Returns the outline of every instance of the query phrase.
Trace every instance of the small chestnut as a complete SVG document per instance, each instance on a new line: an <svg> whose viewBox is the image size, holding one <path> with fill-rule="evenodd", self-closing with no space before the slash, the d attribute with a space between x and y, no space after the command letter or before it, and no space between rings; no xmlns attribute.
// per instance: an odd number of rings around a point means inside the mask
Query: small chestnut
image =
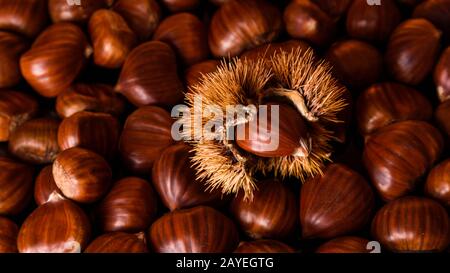
<svg viewBox="0 0 450 273"><path fill-rule="evenodd" d="M18 252L17 247L17 237L19 229L17 225L12 221L5 217L0 216L0 254L3 253L16 253Z"/></svg>
<svg viewBox="0 0 450 273"><path fill-rule="evenodd" d="M430 199L421 197L408 196L388 203L378 211L372 223L372 233L376 240L389 250L395 252L436 252L444 251L450 243L450 224L449 217L445 209L438 203Z"/></svg>
<svg viewBox="0 0 450 273"><path fill-rule="evenodd" d="M217 210L204 206L200 206L189 209L176 210L163 216L153 223L149 230L149 236L151 245L154 251L160 253L221 253L232 252L237 246L239 241L238 230L233 222Z"/></svg>
<svg viewBox="0 0 450 273"><path fill-rule="evenodd" d="M438 97L442 103L446 100L450 100L450 47L447 47L442 54L435 68L434 73L434 81L436 85Z"/></svg>
<svg viewBox="0 0 450 273"><path fill-rule="evenodd" d="M84 252L87 253L147 253L148 251L145 242L137 236L133 234L129 234L122 232L114 232L101 235L92 241L88 246Z"/></svg>
<svg viewBox="0 0 450 273"><path fill-rule="evenodd" d="M57 186L54 180L52 172L52 164L43 168L37 177L35 181L34 190L34 198L37 205L41 205L49 201L53 193L63 194L62 193Z"/></svg>
<svg viewBox="0 0 450 273"><path fill-rule="evenodd" d="M209 74L207 73L215 72L220 63L219 61L215 60L208 60L193 65L188 68L185 73L185 81L188 88L201 83L204 75Z"/></svg>
<svg viewBox="0 0 450 273"><path fill-rule="evenodd" d="M97 10L108 7L109 0L82 0L80 5L69 5L67 0L49 0L48 5L50 16L54 23L61 22L70 22L74 23L83 24L87 23L92 14Z"/></svg>
<svg viewBox="0 0 450 273"><path fill-rule="evenodd" d="M65 196L75 201L82 203L91 203L100 199L107 191L111 183L112 172L108 164L100 155L85 149L76 147L65 150L58 154L58 155L53 163L52 171L55 182L58 187Z"/></svg>
<svg viewBox="0 0 450 273"><path fill-rule="evenodd" d="M316 253L366 253L370 252L370 249L367 249L369 240L363 238L351 236L346 236L344 237L339 237L331 240L321 245L316 251Z"/></svg>
<svg viewBox="0 0 450 273"><path fill-rule="evenodd" d="M18 35L3 31L0 31L0 88L4 88L11 87L19 83L22 76L21 77L19 62L20 56L24 51L28 49L28 42L24 39Z"/></svg>
<svg viewBox="0 0 450 273"><path fill-rule="evenodd" d="M425 190L426 194L432 197L446 205L450 207L450 159L447 159L438 165L434 167L428 175L425 185Z"/></svg>
<svg viewBox="0 0 450 273"><path fill-rule="evenodd" d="M43 29L47 23L48 14L47 9L47 1L37 0L0 0L0 29L21 34L31 38L37 36Z"/></svg>
<svg viewBox="0 0 450 273"><path fill-rule="evenodd" d="M295 251L293 248L279 241L274 240L262 239L260 240L253 241L247 242L241 242L238 247L234 252L235 253L253 253L251 254L260 253L294 253Z"/></svg>

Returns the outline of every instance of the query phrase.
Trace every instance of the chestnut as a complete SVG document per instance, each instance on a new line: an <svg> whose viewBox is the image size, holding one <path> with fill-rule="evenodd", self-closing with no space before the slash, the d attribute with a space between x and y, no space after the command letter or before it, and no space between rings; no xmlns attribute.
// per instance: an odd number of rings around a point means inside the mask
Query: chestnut
<svg viewBox="0 0 450 273"><path fill-rule="evenodd" d="M170 44L180 58L183 64L189 66L204 60L208 57L209 51L206 28L200 20L195 15L188 13L179 13L168 17L161 22L157 28L153 36L153 40L158 40Z"/></svg>
<svg viewBox="0 0 450 273"><path fill-rule="evenodd" d="M33 44L30 50L23 54L20 60L20 65L23 76L30 85L41 95L47 97L55 97L60 93L69 87L81 71L87 59L91 55L92 50L83 31L76 25L69 23L58 23L52 25L43 31Z"/></svg>
<svg viewBox="0 0 450 273"><path fill-rule="evenodd" d="M32 97L22 92L13 91L7 90L0 90L0 142L8 141L11 135L14 130L25 122L33 117L36 113L38 109L38 104L36 100Z"/></svg>
<svg viewBox="0 0 450 273"><path fill-rule="evenodd" d="M162 4L171 12L174 13L186 11L192 11L196 9L200 4L201 0L161 0Z"/></svg>
<svg viewBox="0 0 450 273"><path fill-rule="evenodd" d="M423 19L409 19L400 24L394 31L390 37L385 56L386 68L393 78L400 82L412 85L416 85L422 82L425 78L432 70L439 53L441 36L441 32L427 20Z"/></svg>
<svg viewBox="0 0 450 273"><path fill-rule="evenodd" d="M260 253L294 253L295 251L293 248L279 241L274 240L262 239L260 240L253 241L247 242L241 242L238 247L234 252L235 253L253 253L251 254Z"/></svg>
<svg viewBox="0 0 450 273"><path fill-rule="evenodd" d="M117 83L115 90L121 93L133 104L139 107L152 104L153 105L171 106L182 100L183 94L183 86L177 74L176 58L174 52L167 44L157 41L150 41L142 44L134 49L128 56L124 64Z"/></svg>
<svg viewBox="0 0 450 273"><path fill-rule="evenodd" d="M35 181L34 188L34 199L37 205L41 205L49 201L53 193L63 194L62 193L57 186L54 180L52 170L52 164L43 168L40 172Z"/></svg>
<svg viewBox="0 0 450 273"><path fill-rule="evenodd" d="M298 205L294 194L281 181L275 180L267 180L258 182L258 188L254 193L252 200L245 199L242 193L238 194L235 199L231 200L230 209L231 213L238 223L241 229L252 238L257 239L264 238L279 239L286 238L294 234L295 230L298 226Z"/></svg>
<svg viewBox="0 0 450 273"><path fill-rule="evenodd" d="M93 45L93 53L94 63L99 66L112 69L121 67L125 61L126 58L135 45L137 40L136 36L121 15L111 10L102 9L95 12L91 17L88 24L89 32Z"/></svg>
<svg viewBox="0 0 450 273"><path fill-rule="evenodd" d="M4 88L11 87L18 84L20 82L21 76L19 62L20 56L24 51L28 49L28 42L24 39L18 35L3 31L0 31L0 88Z"/></svg>
<svg viewBox="0 0 450 273"><path fill-rule="evenodd" d="M0 253L16 253L18 252L17 247L17 237L19 229L17 225L12 221L5 217L0 216Z"/></svg>
<svg viewBox="0 0 450 273"><path fill-rule="evenodd" d="M200 206L195 208L178 210L166 214L153 223L149 230L149 236L151 245L155 252L162 253L223 253L232 252L238 244L239 240L238 232L234 223L220 212L205 206Z"/></svg>
<svg viewBox="0 0 450 273"><path fill-rule="evenodd" d="M57 133L60 122L53 118L39 118L27 121L13 131L9 140L9 151L15 156L23 160L32 164L45 164L53 162L56 156L60 151L57 140Z"/></svg>
<svg viewBox="0 0 450 273"><path fill-rule="evenodd" d="M329 15L334 18L335 17L339 17L344 15L347 11L349 7L353 0L312 0L312 2L316 4L318 6ZM304 0L295 0L299 2Z"/></svg>
<svg viewBox="0 0 450 273"><path fill-rule="evenodd" d="M69 88L57 96L55 108L61 118L66 118L78 112L84 111L97 112L104 112L115 116L119 116L123 113L125 106L125 102L122 97L113 91L113 87L103 84L85 84L79 83L73 85Z"/></svg>
<svg viewBox="0 0 450 273"><path fill-rule="evenodd" d="M401 84L390 82L372 85L361 94L356 102L357 114L356 114L359 130L364 135L368 135L383 127L395 122L407 120L420 120L427 121L431 119L433 110L431 104L426 97L416 90L407 86Z"/></svg>
<svg viewBox="0 0 450 273"><path fill-rule="evenodd" d="M37 36L43 29L47 23L48 14L47 11L47 1L37 0L19 0L15 1L5 0L0 0L0 29L24 35L30 38Z"/></svg>
<svg viewBox="0 0 450 273"><path fill-rule="evenodd" d="M61 150L65 150L70 148L77 147L88 149L108 159L112 159L116 152L119 136L120 126L118 120L109 114L104 113L82 112L78 112L71 116L64 119L61 123L58 130L58 143Z"/></svg>
<svg viewBox="0 0 450 273"><path fill-rule="evenodd" d="M185 81L188 88L201 83L202 81L203 76L207 74L208 73L215 72L219 66L220 62L216 60L208 60L193 65L188 68L185 73Z"/></svg>
<svg viewBox="0 0 450 273"><path fill-rule="evenodd" d="M122 232L114 232L101 235L92 241L88 246L84 252L87 253L147 253L148 251L145 242L137 236L133 234L129 234Z"/></svg>
<svg viewBox="0 0 450 273"><path fill-rule="evenodd" d="M91 233L91 227L88 218L82 209L71 201L63 198L57 194L54 194L50 201L40 206L36 209L26 218L19 231L17 242L19 252L24 253L81 253L88 243Z"/></svg>
<svg viewBox="0 0 450 273"><path fill-rule="evenodd" d="M179 144L170 146L163 151L158 159L154 162L152 174L152 182L161 199L165 206L171 210L192 207L200 205L208 205L212 206L221 204L221 193L217 190L210 191L207 187L205 181L197 180L195 171L190 160L191 155L190 153L191 147L185 144L181 143Z"/></svg>
<svg viewBox="0 0 450 273"><path fill-rule="evenodd" d="M444 134L446 134L448 140L450 141L450 121L448 117L450 116L450 100L447 100L439 105L436 110L434 115L437 123L440 128Z"/></svg>
<svg viewBox="0 0 450 273"><path fill-rule="evenodd" d="M15 215L21 212L28 204L31 198L33 185L33 177L34 171L32 167L16 161L7 157L1 156L0 157L0 215Z"/></svg>
<svg viewBox="0 0 450 273"><path fill-rule="evenodd" d="M416 6L412 15L413 17L418 18L422 18L426 19L432 23L443 32L447 40L450 39L450 2L446 0L428 0L423 2Z"/></svg>
<svg viewBox="0 0 450 273"><path fill-rule="evenodd" d="M158 25L160 20L162 16L160 7L156 0L116 0L113 7L113 10L120 14L124 18L128 25L133 31L137 36L139 41L144 41L149 39Z"/></svg>
<svg viewBox="0 0 450 273"><path fill-rule="evenodd" d="M383 58L381 53L373 46L367 43L356 40L344 40L346 41L337 42L330 47L326 55L326 58L333 67L333 73L342 83L353 89L357 89L358 90L376 82L381 76L383 68Z"/></svg>
<svg viewBox="0 0 450 273"><path fill-rule="evenodd" d="M49 13L51 18L54 23L61 22L70 22L79 24L83 24L87 23L92 14L97 10L108 7L110 0L82 0L80 5L69 5L67 0L49 0L48 3Z"/></svg>
<svg viewBox="0 0 450 273"><path fill-rule="evenodd" d="M450 100L450 47L447 47L442 54L435 68L434 73L434 81L436 85L437 89L437 95L441 102L446 100Z"/></svg>
<svg viewBox="0 0 450 273"><path fill-rule="evenodd" d="M444 251L450 242L450 226L449 217L445 209L438 203L430 199L421 197L409 196L390 202L380 209L375 216L372 223L372 233L375 239L380 242L382 246L393 252L437 252Z"/></svg>
<svg viewBox="0 0 450 273"><path fill-rule="evenodd" d="M372 182L378 191L383 200L390 201L408 194L414 190L419 180L433 165L439 157L443 149L443 139L439 131L428 123L421 121L402 121L387 126L379 130L370 136L366 142L363 154L363 162Z"/></svg>
<svg viewBox="0 0 450 273"><path fill-rule="evenodd" d="M118 231L131 232L137 232L146 230L154 219L157 211L157 197L149 182L136 177L129 177L120 180L113 185L110 191L100 203L96 210L96 219L101 230L108 232Z"/></svg>
<svg viewBox="0 0 450 273"><path fill-rule="evenodd" d="M446 205L450 207L450 159L447 159L438 165L434 167L428 175L425 185L425 190L426 194L432 197Z"/></svg>
<svg viewBox="0 0 450 273"><path fill-rule="evenodd" d="M354 0L349 8L346 21L346 26L347 32L351 37L379 43L385 42L395 28L401 21L401 14L394 0L381 0L379 5L368 5L367 0Z"/></svg>
<svg viewBox="0 0 450 273"><path fill-rule="evenodd" d="M292 38L303 39L317 46L324 46L330 43L336 32L336 27L335 23L330 16L320 9L317 5L310 1L303 0L301 1L292 1L286 8L283 15L286 30Z"/></svg>
<svg viewBox="0 0 450 273"><path fill-rule="evenodd" d="M57 186L65 196L75 201L82 203L91 203L100 199L107 191L111 183L112 172L107 162L102 157L95 153L85 149L76 147L65 150L58 154L53 164L52 171L55 182Z"/></svg>
<svg viewBox="0 0 450 273"><path fill-rule="evenodd" d="M134 174L147 174L150 172L154 162L160 155L164 149L174 143L171 133L171 129L173 121L169 113L163 109L155 106L146 106L138 109L130 115L128 117L124 126L119 142L119 151L121 155L123 164Z"/></svg>
<svg viewBox="0 0 450 273"><path fill-rule="evenodd" d="M371 251L368 248L369 240L360 237L348 236L340 237L331 240L323 244L317 248L316 253L367 253Z"/></svg>
<svg viewBox="0 0 450 273"><path fill-rule="evenodd" d="M369 221L374 204L374 195L369 184L362 176L345 165L339 164L331 164L325 168L322 176L316 176L308 180L301 188L300 201L300 219L303 237L308 239L313 238L332 238L360 230Z"/></svg>
<svg viewBox="0 0 450 273"><path fill-rule="evenodd" d="M256 47L262 44L273 41L278 35L282 28L281 15L279 10L266 0L248 0L244 1L228 1L219 7L219 8L214 14L210 25L208 38L210 49L214 56L219 57L237 56L245 50Z"/></svg>

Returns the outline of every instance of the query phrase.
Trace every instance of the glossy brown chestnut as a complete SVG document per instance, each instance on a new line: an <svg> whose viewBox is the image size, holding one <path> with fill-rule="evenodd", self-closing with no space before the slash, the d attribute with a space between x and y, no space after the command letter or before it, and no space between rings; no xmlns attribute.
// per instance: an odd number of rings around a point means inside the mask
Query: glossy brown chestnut
<svg viewBox="0 0 450 273"><path fill-rule="evenodd" d="M0 216L0 253L16 253L18 252L17 247L17 237L19 229L17 225L12 221L7 218Z"/></svg>
<svg viewBox="0 0 450 273"><path fill-rule="evenodd" d="M21 78L20 68L19 63L20 56L28 47L28 42L24 39L18 35L3 31L0 31L0 88L4 88L11 87L19 83Z"/></svg>
<svg viewBox="0 0 450 273"><path fill-rule="evenodd" d="M185 11L192 11L196 9L200 4L201 0L161 0L162 3L170 12L175 13Z"/></svg>
<svg viewBox="0 0 450 273"><path fill-rule="evenodd" d="M372 223L372 234L382 245L391 251L396 252L425 252L443 251L450 244L450 226L449 217L445 209L439 203L427 198L409 196L390 202L378 211Z"/></svg>
<svg viewBox="0 0 450 273"><path fill-rule="evenodd" d="M424 18L431 22L431 23L442 31L448 40L450 37L450 2L446 0L427 0L418 5L414 10L412 16L418 18Z"/></svg>
<svg viewBox="0 0 450 273"><path fill-rule="evenodd" d="M442 131L446 135L448 140L450 141L450 121L448 117L450 116L450 100L447 100L439 105L436 110L434 115L437 123L439 127Z"/></svg>
<svg viewBox="0 0 450 273"><path fill-rule="evenodd" d="M56 100L56 105L55 107L60 117L65 118L82 111L97 112L101 112L108 113L115 116L120 116L124 110L125 106L125 101L121 96L114 92L112 86L101 84L83 84L79 83L73 85L68 89L59 94Z"/></svg>
<svg viewBox="0 0 450 273"><path fill-rule="evenodd" d="M436 85L437 89L437 95L441 102L446 100L450 100L450 47L447 47L442 54L435 68L434 73L434 81Z"/></svg>
<svg viewBox="0 0 450 273"><path fill-rule="evenodd" d="M274 238L272 239L286 238L292 235L297 227L298 222L297 218L298 212L297 202L294 194L281 181L275 180L266 180L258 183L258 189L254 194L253 200L245 200L243 194L239 194L230 204L230 211L242 230L251 237L256 239L265 238Z"/></svg>
<svg viewBox="0 0 450 273"><path fill-rule="evenodd" d="M266 111L267 117L261 120L259 117L260 113L254 118L255 122L249 122L244 125L245 136L241 135L240 130L236 130L236 144L243 150L261 157L277 157L295 155L300 156L304 156L308 153L307 148L308 138L309 138L306 123L300 113L294 108L286 104L278 104L279 122L278 131L272 127L272 109L275 104L269 104ZM278 142L278 146L273 144Z"/></svg>
<svg viewBox="0 0 450 273"><path fill-rule="evenodd" d="M34 164L45 164L53 162L53 161L60 150L57 141L57 133L60 122L58 120L51 118L40 118L27 121L10 134L9 145L9 151L15 156L27 162Z"/></svg>
<svg viewBox="0 0 450 273"><path fill-rule="evenodd" d="M33 182L33 175L34 171L32 167L21 163L9 158L1 156L0 161L0 215L14 215L19 213L27 206L32 194Z"/></svg>
<svg viewBox="0 0 450 273"><path fill-rule="evenodd" d="M333 239L321 245L316 251L316 253L367 253L371 251L367 248L369 240L363 238L350 236L342 237Z"/></svg>
<svg viewBox="0 0 450 273"><path fill-rule="evenodd" d="M329 44L334 36L336 31L335 23L330 16L320 9L317 5L310 1L303 0L301 1L293 1L285 8L283 19L284 17L285 26L288 33L292 38L303 39L315 45L322 46Z"/></svg>
<svg viewBox="0 0 450 273"><path fill-rule="evenodd" d="M425 186L425 192L430 196L450 207L450 159L445 160L445 161L434 167L428 175Z"/></svg>
<svg viewBox="0 0 450 273"><path fill-rule="evenodd" d="M76 147L65 150L58 154L53 164L52 171L55 182L58 187L65 196L75 201L82 203L91 203L100 199L107 191L111 183L112 172L107 162L99 155L91 151Z"/></svg>
<svg viewBox="0 0 450 273"><path fill-rule="evenodd" d="M333 67L333 71L336 77L344 84L354 89L360 89L376 82L380 78L383 68L383 58L381 53L373 46L364 42L356 40L345 40L332 45L328 51L326 57Z"/></svg>
<svg viewBox="0 0 450 273"><path fill-rule="evenodd" d="M0 29L21 34L31 38L37 36L43 29L47 23L48 14L47 11L47 1L37 0L19 0L15 1L5 0L0 0Z"/></svg>
<svg viewBox="0 0 450 273"><path fill-rule="evenodd" d="M58 142L59 146L62 151L70 148L77 147L88 149L110 160L115 154L117 150L117 146L120 132L120 126L118 120L110 114L103 113L83 112L79 112L69 117L64 119L61 123L58 130Z"/></svg>
<svg viewBox="0 0 450 273"><path fill-rule="evenodd" d="M198 84L202 82L202 77L208 73L215 72L220 63L219 61L215 60L208 60L193 65L188 68L185 73L185 81L188 88Z"/></svg>
<svg viewBox="0 0 450 273"><path fill-rule="evenodd" d="M349 7L352 2L352 0L312 0L312 2L319 6L325 12L332 17L339 17L345 14L347 11ZM295 0L299 2L304 0Z"/></svg>
<svg viewBox="0 0 450 273"><path fill-rule="evenodd" d="M144 41L149 39L158 25L161 18L162 17L160 8L156 0L116 0L114 5L113 10L120 14L125 20L129 26L137 36L139 40Z"/></svg>
<svg viewBox="0 0 450 273"><path fill-rule="evenodd" d="M208 39L211 52L217 57L237 56L244 51L272 41L277 37L282 28L281 16L280 11L266 0L249 0L245 1L228 1L221 6L213 16L210 26Z"/></svg>
<svg viewBox="0 0 450 273"><path fill-rule="evenodd" d="M439 131L428 123L421 121L402 121L386 126L370 136L366 142L363 155L363 161L372 182L384 200L389 201L398 198L407 194L414 190L421 177L430 169L439 157L443 148L443 139Z"/></svg>
<svg viewBox="0 0 450 273"><path fill-rule="evenodd" d="M332 238L360 230L369 221L374 204L374 195L368 183L361 175L344 165L340 164L330 164L324 171L323 176L317 176L312 178L303 185L301 189L300 202L300 220L302 228L302 234L304 238Z"/></svg>
<svg viewBox="0 0 450 273"><path fill-rule="evenodd" d="M88 247L86 248L85 253L147 253L148 251L144 241L137 236L133 234L129 234L121 232L114 232L112 233L104 234L98 237L90 243Z"/></svg>
<svg viewBox="0 0 450 273"><path fill-rule="evenodd" d="M144 43L134 49L128 56L123 67L117 84L115 90L123 94L132 103L137 106L151 105L160 105L171 106L182 100L183 94L183 86L177 74L176 56L172 50L167 44L157 41L153 41Z"/></svg>
<svg viewBox="0 0 450 273"><path fill-rule="evenodd" d="M432 70L439 53L441 33L438 29L425 19L409 19L400 24L394 31L390 37L385 56L386 67L389 73L398 81L411 85L415 85L423 81Z"/></svg>
<svg viewBox="0 0 450 273"><path fill-rule="evenodd" d="M69 5L67 0L49 0L48 4L50 16L54 23L61 22L69 22L81 24L87 23L92 14L98 9L107 8L109 0L82 0L80 5Z"/></svg>
<svg viewBox="0 0 450 273"><path fill-rule="evenodd" d="M171 133L171 128L173 121L169 113L161 108L153 106L140 107L127 118L119 143L119 149L123 163L133 174L147 174L150 172L154 162L160 155L164 149L174 143Z"/></svg>
<svg viewBox="0 0 450 273"><path fill-rule="evenodd" d="M83 210L71 201L64 199L56 194L52 196L52 200L40 206L31 213L25 220L20 229L17 242L19 252L24 253L80 253L87 246L91 232L91 227L88 219Z"/></svg>
<svg viewBox="0 0 450 273"><path fill-rule="evenodd" d="M162 201L166 207L173 211L173 210L203 205L208 205L212 206L221 204L221 196L220 191L208 191L204 181L198 181L196 178L195 170L191 165L190 157L193 155L189 153L192 148L185 144L179 144L170 146L163 151L160 156L155 162L153 166L152 177L152 182Z"/></svg>
<svg viewBox="0 0 450 273"><path fill-rule="evenodd" d="M87 59L91 54L92 50L88 43L87 39L82 30L77 26L70 23L58 23L50 26L35 40L30 50L23 54L20 60L20 65L23 76L32 87L41 95L47 97L54 97L69 87L81 71Z"/></svg>
<svg viewBox="0 0 450 273"><path fill-rule="evenodd" d="M433 112L432 106L428 99L416 90L401 84L387 82L373 85L364 91L359 97L357 103L357 118L359 130L363 135L368 135L388 125L399 121L410 120L420 120L427 121L431 119Z"/></svg>
<svg viewBox="0 0 450 273"><path fill-rule="evenodd" d="M260 240L259 240L247 242L241 242L238 247L234 252L235 253L294 253L295 251L293 248L281 242L275 240L271 240L264 239Z"/></svg>
<svg viewBox="0 0 450 273"><path fill-rule="evenodd" d="M200 206L195 208L173 211L163 216L153 223L149 230L149 236L151 244L155 252L162 253L213 253L232 252L238 244L239 240L238 232L234 223L221 213L209 207Z"/></svg>
<svg viewBox="0 0 450 273"><path fill-rule="evenodd" d="M351 3L347 16L346 23L347 32L351 37L375 42L385 42L395 28L401 21L401 14L394 0L382 0L380 5L368 5L367 0L356 0Z"/></svg>
<svg viewBox="0 0 450 273"><path fill-rule="evenodd" d="M89 32L93 45L93 58L96 65L111 69L120 68L123 64L127 56L135 45L137 40L136 36L121 15L111 10L102 9L95 12L89 20Z"/></svg>
<svg viewBox="0 0 450 273"><path fill-rule="evenodd" d="M35 181L34 190L34 198L37 205L41 205L49 201L53 193L57 193L62 195L62 193L57 186L54 180L52 172L52 164L43 168L37 177Z"/></svg>
<svg viewBox="0 0 450 273"><path fill-rule="evenodd" d="M149 182L140 178L132 177L122 179L115 183L110 191L99 205L96 211L96 219L101 229L106 232L118 231L131 232L137 232L146 230L154 219L157 211L157 197Z"/></svg>
<svg viewBox="0 0 450 273"><path fill-rule="evenodd" d="M38 107L37 101L32 97L26 94L21 92L5 90L0 90L0 142L4 141L8 141L12 132L26 121L33 117L37 111Z"/></svg>
<svg viewBox="0 0 450 273"><path fill-rule="evenodd" d="M161 22L154 33L153 39L164 42L170 45L175 51L184 65L189 66L204 60L208 57L209 51L206 28L202 22L194 15L190 13L180 13L168 17Z"/></svg>

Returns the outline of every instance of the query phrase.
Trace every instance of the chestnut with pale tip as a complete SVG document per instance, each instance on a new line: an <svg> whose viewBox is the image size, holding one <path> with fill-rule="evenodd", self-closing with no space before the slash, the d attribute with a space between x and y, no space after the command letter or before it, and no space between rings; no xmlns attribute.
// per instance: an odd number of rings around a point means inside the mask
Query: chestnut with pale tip
<svg viewBox="0 0 450 273"><path fill-rule="evenodd" d="M98 10L104 8L108 8L110 0L82 0L82 5L69 5L67 0L49 0L48 5L50 16L54 23L61 22L70 22L80 24L86 24L89 20L93 13Z"/></svg>
<svg viewBox="0 0 450 273"><path fill-rule="evenodd" d="M7 0L0 0L0 29L20 34L28 37L29 38L33 38L39 34L46 26L48 17L47 6L47 1L37 0L17 0L13 1Z"/></svg>
<svg viewBox="0 0 450 273"><path fill-rule="evenodd" d="M416 6L413 12L412 17L417 18L422 18L426 19L442 31L446 39L450 39L450 2L446 0L429 0L425 1Z"/></svg>
<svg viewBox="0 0 450 273"><path fill-rule="evenodd" d="M18 35L4 31L0 31L0 88L5 88L14 86L18 84L22 78L20 70L19 60L22 53L28 49L28 43L25 39Z"/></svg>
<svg viewBox="0 0 450 273"><path fill-rule="evenodd" d="M434 73L434 81L436 85L438 98L443 102L450 99L450 47L447 47L442 54L435 68Z"/></svg>
<svg viewBox="0 0 450 273"><path fill-rule="evenodd" d="M82 203L91 203L101 199L108 190L111 184L112 172L108 164L100 155L85 149L76 147L60 152L54 161L52 169L53 177L57 186L66 197L75 201Z"/></svg>
<svg viewBox="0 0 450 273"><path fill-rule="evenodd" d="M317 248L316 253L335 253L333 254L342 253L368 253L372 250L368 249L369 244L369 240L364 238L352 236L346 236L342 237L339 237L331 240L321 245Z"/></svg>
<svg viewBox="0 0 450 273"><path fill-rule="evenodd" d="M49 201L53 193L57 193L62 195L62 193L57 186L54 180L52 170L52 165L48 165L42 169L38 175L35 180L34 189L34 199L37 205L41 205Z"/></svg>
<svg viewBox="0 0 450 273"><path fill-rule="evenodd" d="M450 208L450 159L447 159L436 166L432 169L428 175L425 185L425 193L429 196L441 202Z"/></svg>
<svg viewBox="0 0 450 273"><path fill-rule="evenodd" d="M114 232L101 235L92 241L88 246L84 252L87 253L147 253L148 251L144 238L140 238L139 239L140 235L130 234L122 232Z"/></svg>
<svg viewBox="0 0 450 273"><path fill-rule="evenodd" d="M295 251L293 248L286 244L275 240L262 239L260 240L245 242L241 242L238 247L234 252L235 253L290 253L294 253Z"/></svg>

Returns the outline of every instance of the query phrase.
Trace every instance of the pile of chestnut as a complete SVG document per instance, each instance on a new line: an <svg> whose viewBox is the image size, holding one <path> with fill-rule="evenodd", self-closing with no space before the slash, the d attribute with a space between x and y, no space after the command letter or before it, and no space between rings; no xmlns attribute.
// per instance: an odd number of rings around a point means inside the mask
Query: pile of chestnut
<svg viewBox="0 0 450 273"><path fill-rule="evenodd" d="M450 0L294 0L290 1L252 0L87 0L76 1L56 0L0 0L0 252L236 252L240 253L277 252L309 252L332 253L371 252L369 241L379 241L382 252L449 252L450 238ZM303 184L294 178L278 179L272 174L261 175L252 202L240 195L224 195L218 190L208 191L203 181L197 181L188 144L174 141L171 135L171 108L183 101L185 91L217 68L222 58L237 57L269 45L292 40L308 43L319 58L325 58L332 66L332 73L351 92L353 99L351 121L344 143L335 142L333 162L323 168L323 175L312 177Z"/></svg>

